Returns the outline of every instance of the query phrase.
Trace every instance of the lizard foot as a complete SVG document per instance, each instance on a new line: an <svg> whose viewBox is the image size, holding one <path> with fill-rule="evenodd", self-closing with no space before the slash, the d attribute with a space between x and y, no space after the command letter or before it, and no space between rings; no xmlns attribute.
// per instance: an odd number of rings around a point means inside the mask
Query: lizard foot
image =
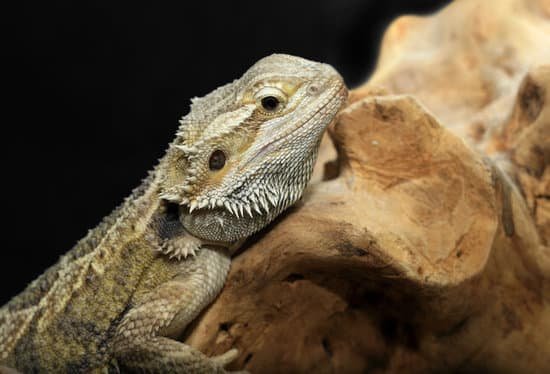
<svg viewBox="0 0 550 374"><path fill-rule="evenodd" d="M178 261L189 256L195 256L201 247L202 242L201 240L190 235L184 235L166 240L162 245L159 250L165 254L169 256L170 259L174 258L178 260Z"/></svg>

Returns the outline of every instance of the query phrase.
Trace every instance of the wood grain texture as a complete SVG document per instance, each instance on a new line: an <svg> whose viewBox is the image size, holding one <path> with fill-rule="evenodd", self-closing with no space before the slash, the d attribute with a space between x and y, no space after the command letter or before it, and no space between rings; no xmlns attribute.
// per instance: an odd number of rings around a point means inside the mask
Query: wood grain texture
<svg viewBox="0 0 550 374"><path fill-rule="evenodd" d="M223 293L185 336L186 342L212 355L237 345L241 352L234 366L256 372L499 372L548 372L550 368L550 207L549 135L550 131L550 50L547 46L550 33L550 2L543 0L499 0L485 1L461 0L428 17L402 17L393 22L384 37L377 69L366 83L352 92L349 103L329 131L337 152L337 160L327 163L333 156L320 156L314 181L301 202L256 239L234 261ZM334 153L329 143L321 148Z"/></svg>

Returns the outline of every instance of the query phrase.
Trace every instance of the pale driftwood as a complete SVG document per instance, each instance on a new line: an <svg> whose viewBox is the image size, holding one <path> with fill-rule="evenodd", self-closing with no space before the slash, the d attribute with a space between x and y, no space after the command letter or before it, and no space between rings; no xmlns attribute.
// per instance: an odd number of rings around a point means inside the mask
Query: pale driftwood
<svg viewBox="0 0 550 374"><path fill-rule="evenodd" d="M353 92L350 102L330 131L338 152L337 162L325 163L336 155L326 138L313 183L302 202L257 238L234 261L224 292L191 329L186 341L209 354L220 353L235 345L242 352L234 367L257 372L479 372L546 372L550 371L550 170L550 67L549 63L550 7L549 1L482 1L459 0L431 17L397 19L386 33L377 70L366 84ZM424 62L418 56L430 56Z"/></svg>

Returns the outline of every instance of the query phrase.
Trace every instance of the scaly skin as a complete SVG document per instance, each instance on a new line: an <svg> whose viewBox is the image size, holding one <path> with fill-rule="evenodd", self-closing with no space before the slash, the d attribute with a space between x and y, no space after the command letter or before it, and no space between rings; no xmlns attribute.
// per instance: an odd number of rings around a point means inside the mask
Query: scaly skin
<svg viewBox="0 0 550 374"><path fill-rule="evenodd" d="M203 373L224 372L224 366L237 356L237 350L233 349L222 355L210 358L175 339L185 328L219 293L229 270L231 253L249 236L264 227L300 197L310 177L322 134L346 99L347 91L338 73L329 66L286 55L273 55L259 61L238 80L219 88L203 98L193 100L190 114L183 118L176 137L155 169L131 196L54 265L0 310L0 364L25 372L99 372L107 369L129 371Z"/></svg>

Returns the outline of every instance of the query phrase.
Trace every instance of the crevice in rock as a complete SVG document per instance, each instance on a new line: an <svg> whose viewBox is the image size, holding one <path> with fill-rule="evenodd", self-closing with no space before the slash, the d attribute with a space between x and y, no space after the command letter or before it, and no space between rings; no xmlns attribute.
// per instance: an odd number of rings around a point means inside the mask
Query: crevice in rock
<svg viewBox="0 0 550 374"><path fill-rule="evenodd" d="M253 353L248 353L245 358L243 363L244 363L245 366L249 363L253 356Z"/></svg>
<svg viewBox="0 0 550 374"><path fill-rule="evenodd" d="M329 357L332 357L333 355L333 351L330 343L328 339L329 338L324 337L322 340L322 345L323 349Z"/></svg>
<svg viewBox="0 0 550 374"><path fill-rule="evenodd" d="M231 326L232 326L232 322L222 322L224 323L220 323L219 328L220 331L224 331L228 332Z"/></svg>
<svg viewBox="0 0 550 374"><path fill-rule="evenodd" d="M305 279L304 275L297 273L290 273L284 280L284 281L289 283L293 283L300 280L304 280Z"/></svg>

